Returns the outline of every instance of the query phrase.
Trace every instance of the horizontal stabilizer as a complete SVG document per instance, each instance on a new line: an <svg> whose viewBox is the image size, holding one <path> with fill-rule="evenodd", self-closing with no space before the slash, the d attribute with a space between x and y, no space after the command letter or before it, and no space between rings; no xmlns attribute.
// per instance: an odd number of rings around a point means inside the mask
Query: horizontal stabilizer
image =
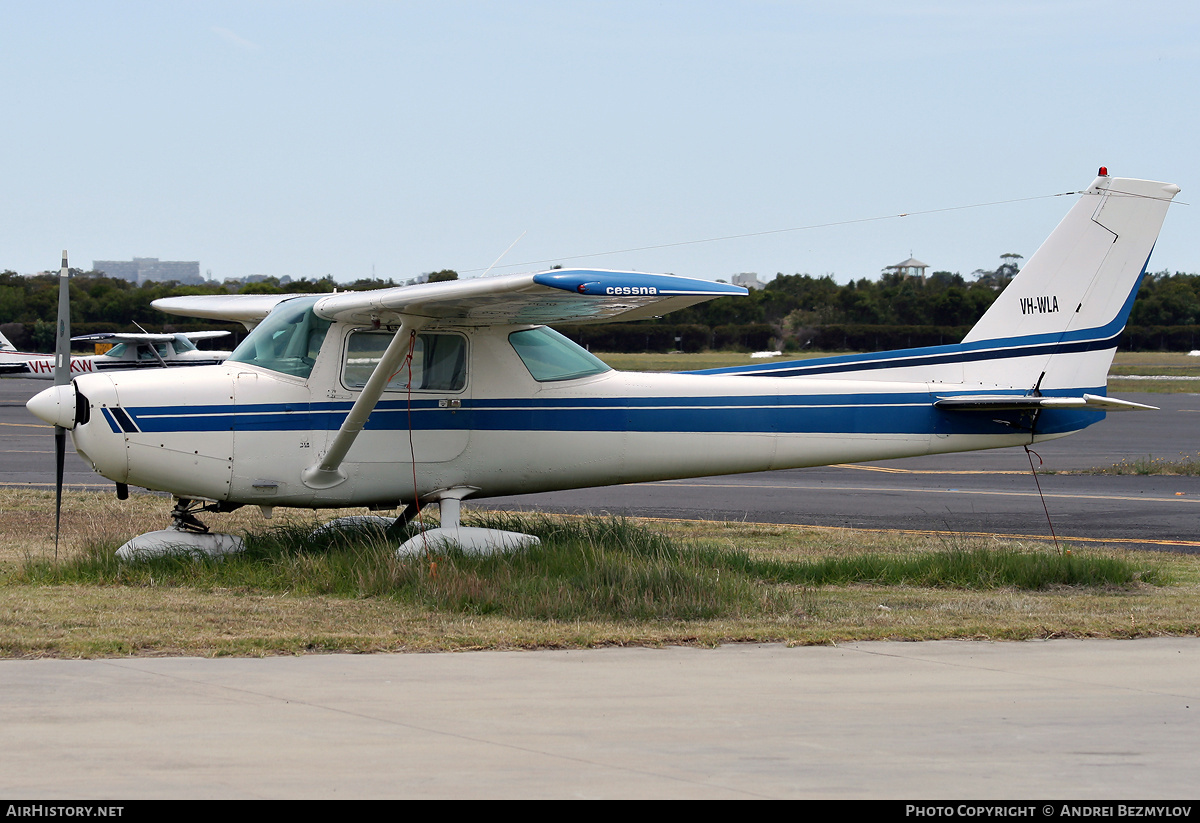
<svg viewBox="0 0 1200 823"><path fill-rule="evenodd" d="M1057 409L1087 409L1106 411L1159 410L1157 407L1119 399L1085 393L1080 397L1059 397L999 395L963 395L940 398L933 404L938 408L957 411L983 411L1020 410L1046 408Z"/></svg>

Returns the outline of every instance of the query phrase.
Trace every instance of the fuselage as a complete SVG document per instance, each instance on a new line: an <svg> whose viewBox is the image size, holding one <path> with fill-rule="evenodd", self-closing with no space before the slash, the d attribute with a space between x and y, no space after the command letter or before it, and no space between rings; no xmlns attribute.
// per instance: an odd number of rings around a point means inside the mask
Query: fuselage
<svg viewBox="0 0 1200 823"><path fill-rule="evenodd" d="M323 295L204 295L156 300L157 307L188 316L239 320L254 329L223 365L84 375L31 398L28 408L44 420L73 432L77 448L101 474L117 482L234 504L389 507L419 499L443 501L629 482L790 468L1019 445L1071 433L1104 418L1105 410L1146 407L1105 397L1107 373L1169 204L1180 188L1171 184L1109 176L1105 168L960 344L760 366L722 374L644 374L616 372L542 324L617 322L646 319L708 299L745 293L736 287L668 275L585 269L566 269Z"/></svg>
<svg viewBox="0 0 1200 823"><path fill-rule="evenodd" d="M76 448L99 473L115 481L189 497L270 506L334 507L360 505L392 506L464 486L482 497L633 482L790 468L1017 445L1078 430L1103 416L1094 412L1045 412L1033 435L1023 414L966 415L933 407L936 399L971 387L831 378L629 373L577 365L575 353L520 326L436 329L420 337L424 360L413 377L397 374L341 465L347 479L331 488L311 488L301 476L324 453L359 393L372 363L371 333L386 341L388 334L334 322L312 355L295 360L248 358L195 369L84 375L73 381L87 408L73 430Z"/></svg>

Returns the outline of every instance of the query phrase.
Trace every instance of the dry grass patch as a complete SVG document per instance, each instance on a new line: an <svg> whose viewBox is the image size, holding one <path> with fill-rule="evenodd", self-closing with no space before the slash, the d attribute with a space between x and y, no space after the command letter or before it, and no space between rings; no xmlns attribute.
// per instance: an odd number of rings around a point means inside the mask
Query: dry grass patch
<svg viewBox="0 0 1200 823"><path fill-rule="evenodd" d="M1200 356L1192 356L1184 352L1117 352L1109 374L1113 376L1136 374L1163 374L1200 376Z"/></svg>
<svg viewBox="0 0 1200 823"><path fill-rule="evenodd" d="M1083 473L1110 475L1128 475L1147 476L1151 475L1194 476L1200 475L1200 453L1181 453L1178 458L1155 457L1151 455L1135 458L1127 458L1105 467L1098 467L1087 470Z"/></svg>

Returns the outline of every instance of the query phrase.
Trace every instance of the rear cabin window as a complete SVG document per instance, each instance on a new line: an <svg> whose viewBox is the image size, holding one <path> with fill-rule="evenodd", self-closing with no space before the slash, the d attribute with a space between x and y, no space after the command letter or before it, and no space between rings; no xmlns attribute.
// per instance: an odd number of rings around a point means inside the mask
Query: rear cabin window
<svg viewBox="0 0 1200 823"><path fill-rule="evenodd" d="M509 341L531 375L537 382L549 382L573 379L602 373L610 370L609 366L581 347L557 332L546 327L537 327L509 334Z"/></svg>
<svg viewBox="0 0 1200 823"><path fill-rule="evenodd" d="M412 390L458 391L464 388L466 380L466 339L459 334L423 333L417 335L411 366ZM343 373L343 383L347 388L360 389L364 387L394 336L391 332L359 330L352 332L347 341ZM387 391L403 391L409 388L409 367L402 362L400 369L388 382Z"/></svg>

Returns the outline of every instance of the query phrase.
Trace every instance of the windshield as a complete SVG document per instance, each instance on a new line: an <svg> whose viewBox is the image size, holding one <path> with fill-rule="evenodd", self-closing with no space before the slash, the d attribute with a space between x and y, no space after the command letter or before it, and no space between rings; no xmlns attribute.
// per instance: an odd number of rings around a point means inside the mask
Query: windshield
<svg viewBox="0 0 1200 823"><path fill-rule="evenodd" d="M317 317L311 309L322 294L309 297L291 299L279 304L242 342L230 356L229 361L250 364L286 374L308 378L331 322Z"/></svg>
<svg viewBox="0 0 1200 823"><path fill-rule="evenodd" d="M534 379L540 382L567 380L601 373L610 370L609 366L561 334L544 326L509 334L510 343Z"/></svg>

